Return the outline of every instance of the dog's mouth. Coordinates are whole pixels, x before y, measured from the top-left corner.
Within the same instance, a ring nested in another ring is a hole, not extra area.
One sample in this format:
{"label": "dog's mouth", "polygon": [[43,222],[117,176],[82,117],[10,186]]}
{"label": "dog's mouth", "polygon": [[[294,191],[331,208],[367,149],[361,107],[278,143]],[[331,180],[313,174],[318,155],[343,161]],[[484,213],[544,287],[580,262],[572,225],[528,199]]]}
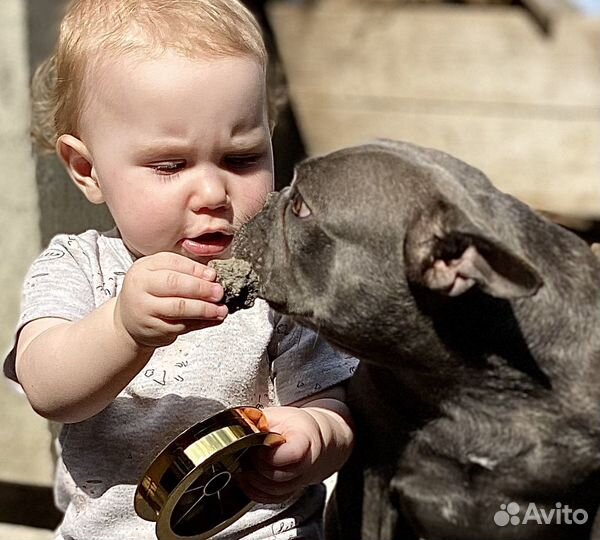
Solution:
{"label": "dog's mouth", "polygon": [[283,313],[297,319],[301,319],[306,322],[312,321],[315,312],[308,310],[297,310],[291,309],[288,305],[284,303],[280,303],[276,301],[272,301],[266,300],[272,308],[280,313]]}
{"label": "dog's mouth", "polygon": [[306,306],[299,305],[286,293],[288,287],[278,285],[278,279],[270,274],[263,274],[259,276],[260,283],[258,295],[269,304],[272,309],[282,314],[288,315],[294,319],[301,320],[310,323],[314,318],[314,311]]}
{"label": "dog's mouth", "polygon": [[270,307],[277,312],[288,316],[300,323],[312,327],[319,324],[316,317],[313,309],[306,306],[298,305],[291,299],[285,296],[281,290],[267,290],[261,286],[259,294],[260,297],[267,301]]}

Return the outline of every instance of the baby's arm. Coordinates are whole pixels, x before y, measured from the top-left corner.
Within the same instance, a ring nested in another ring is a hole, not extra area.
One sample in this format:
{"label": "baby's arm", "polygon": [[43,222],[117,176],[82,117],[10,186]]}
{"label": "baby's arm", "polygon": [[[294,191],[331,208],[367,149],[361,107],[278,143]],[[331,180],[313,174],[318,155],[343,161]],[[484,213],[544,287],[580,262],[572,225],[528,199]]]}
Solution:
{"label": "baby's arm", "polygon": [[37,319],[25,325],[19,335],[16,354],[16,369],[18,378],[33,408],[44,417],[64,423],[81,421],[103,410],[145,365],[156,348],[171,344],[180,334],[221,323],[227,314],[227,308],[216,304],[223,296],[223,288],[215,282],[215,271],[180,255],[169,253],[159,253],[137,260],[126,275],[120,294],[78,321],[71,322],[55,318]]}
{"label": "baby's arm", "polygon": [[278,503],[284,501],[303,487],[319,483],[340,469],[349,457],[354,441],[353,425],[348,407],[344,404],[345,392],[344,386],[337,386],[286,407],[272,407],[264,410],[271,431],[281,433],[287,441],[274,449],[262,449],[256,453],[254,460],[255,470],[248,472],[245,478],[245,491],[254,500],[265,503]]}

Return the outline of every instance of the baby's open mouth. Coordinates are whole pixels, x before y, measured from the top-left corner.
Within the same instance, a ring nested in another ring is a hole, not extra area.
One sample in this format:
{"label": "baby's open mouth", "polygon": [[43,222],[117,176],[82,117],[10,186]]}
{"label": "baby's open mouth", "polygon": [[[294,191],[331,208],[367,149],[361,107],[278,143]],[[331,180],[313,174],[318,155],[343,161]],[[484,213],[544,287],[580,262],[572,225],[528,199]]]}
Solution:
{"label": "baby's open mouth", "polygon": [[197,256],[214,256],[220,254],[226,250],[232,242],[233,236],[222,232],[210,232],[194,238],[188,238],[183,240],[182,247],[191,254]]}

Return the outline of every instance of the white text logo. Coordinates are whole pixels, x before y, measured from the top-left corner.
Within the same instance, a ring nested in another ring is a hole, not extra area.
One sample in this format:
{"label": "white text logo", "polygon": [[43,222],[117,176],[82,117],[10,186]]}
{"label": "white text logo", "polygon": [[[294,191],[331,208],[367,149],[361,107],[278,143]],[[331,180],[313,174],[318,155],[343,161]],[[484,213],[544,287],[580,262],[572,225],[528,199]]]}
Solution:
{"label": "white text logo", "polygon": [[581,525],[586,523],[588,519],[588,513],[583,509],[572,509],[567,505],[557,502],[553,508],[538,508],[535,503],[529,503],[525,510],[524,515],[521,517],[521,506],[515,502],[500,505],[500,510],[496,512],[493,519],[496,525],[502,527],[509,525],[515,526],[530,523],[536,523],[540,525],[557,524],[572,524]]}

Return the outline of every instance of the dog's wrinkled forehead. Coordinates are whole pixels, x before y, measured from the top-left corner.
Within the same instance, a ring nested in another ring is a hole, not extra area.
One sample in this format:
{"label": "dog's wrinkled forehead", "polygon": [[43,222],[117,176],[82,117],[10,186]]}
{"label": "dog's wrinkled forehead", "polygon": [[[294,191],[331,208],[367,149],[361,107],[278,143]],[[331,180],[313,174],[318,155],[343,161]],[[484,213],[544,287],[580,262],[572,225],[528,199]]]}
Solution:
{"label": "dog's wrinkled forehead", "polygon": [[422,206],[443,194],[452,200],[459,196],[458,192],[487,192],[492,186],[486,176],[475,168],[439,150],[422,147],[408,143],[382,139],[369,143],[344,149],[319,157],[307,159],[297,167],[293,186],[308,203],[316,210],[333,199],[341,199],[357,205],[363,204],[371,206],[384,204],[388,206],[401,204],[405,210],[411,205]]}
{"label": "dog's wrinkled forehead", "polygon": [[432,197],[436,190],[435,186],[442,176],[453,177],[453,162],[440,162],[442,153],[408,144],[394,141],[381,140],[371,143],[343,149],[323,156],[307,159],[298,165],[292,187],[293,192],[301,197],[315,215],[329,213],[334,206],[338,215],[357,213],[363,207],[380,208],[385,213],[394,207],[394,213],[405,214],[412,212],[411,208],[424,206]]}
{"label": "dog's wrinkled forehead", "polygon": [[346,201],[349,196],[354,204],[364,203],[368,204],[377,203],[383,195],[398,194],[402,184],[413,179],[417,180],[422,171],[417,164],[405,159],[386,148],[378,145],[365,145],[341,150],[327,155],[306,160],[297,167],[292,187],[300,192],[307,200],[311,198],[313,203],[330,200],[332,196]]}

